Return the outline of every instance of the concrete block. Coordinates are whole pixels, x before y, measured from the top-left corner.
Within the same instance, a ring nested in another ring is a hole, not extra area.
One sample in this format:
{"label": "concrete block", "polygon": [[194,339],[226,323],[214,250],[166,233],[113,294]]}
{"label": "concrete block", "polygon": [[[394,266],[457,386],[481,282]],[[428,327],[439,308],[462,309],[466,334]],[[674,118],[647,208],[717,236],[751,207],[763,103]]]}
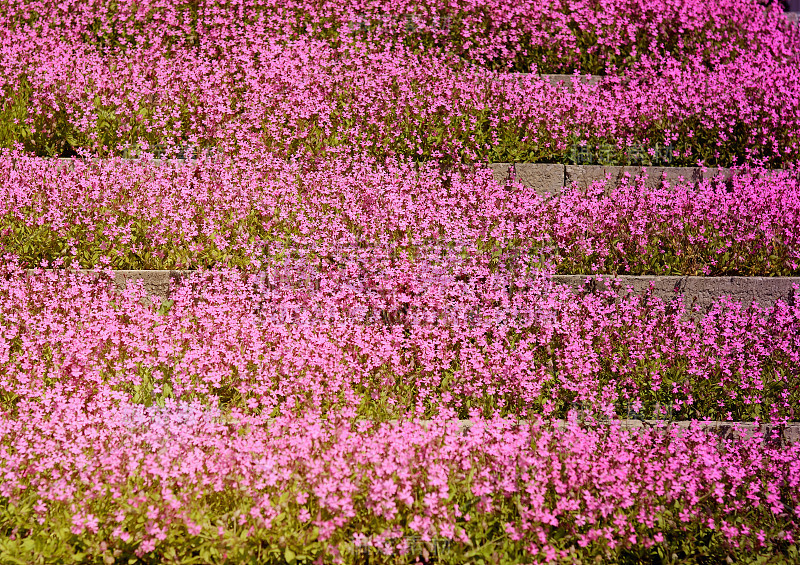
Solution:
{"label": "concrete block", "polygon": [[[176,158],[166,159],[154,158],[149,161],[156,166],[161,166],[162,164],[181,165],[188,164],[193,164],[197,162],[197,158]],[[57,158],[59,165],[59,169],[62,167],[73,169],[75,162],[80,161],[86,163],[107,161],[111,159],[102,159],[100,158],[89,160],[81,158]],[[136,162],[145,160],[136,158],[122,158],[121,161],[132,161]]]}
{"label": "concrete block", "polygon": [[512,163],[490,163],[489,166],[493,173],[494,180],[499,183],[503,183],[509,180],[511,172],[512,167]]}
{"label": "concrete block", "polygon": [[572,91],[574,83],[592,84],[596,84],[600,81],[602,77],[598,75],[582,75],[560,74],[545,74],[540,76],[541,78],[549,80],[552,85],[560,85]]}
{"label": "concrete block", "polygon": [[[115,270],[113,274],[113,283],[116,289],[123,290],[129,282],[142,281],[145,290],[149,298],[145,299],[144,302],[150,304],[152,298],[168,299],[172,291],[181,279],[190,275],[194,271],[164,270]],[[96,277],[100,275],[89,270],[79,270],[78,272],[84,274],[92,274]],[[35,271],[30,269],[25,272],[29,278],[37,276]],[[64,278],[69,271],[64,271]],[[48,270],[49,275],[53,270]]]}
{"label": "concrete block", "polygon": [[[702,430],[713,434],[721,440],[728,439],[750,439],[757,431],[764,434],[764,441],[776,447],[789,445],[800,441],[800,423],[790,423],[778,430],[779,436],[777,441],[771,438],[771,433],[777,426],[766,424],[757,426],[750,422],[729,422],[711,421],[709,422],[697,422],[697,426]],[[652,420],[621,419],[616,421],[621,428],[630,430],[661,426],[665,430],[680,436],[688,432],[694,422],[686,420],[669,422]],[[474,422],[470,420],[457,420],[458,426],[463,433],[467,433],[473,426]],[[557,429],[564,429],[568,423],[563,420],[554,420],[550,424]],[[600,421],[597,425],[608,425],[610,421]],[[424,425],[431,421],[422,421]],[[526,421],[519,422],[525,426]]]}
{"label": "concrete block", "polygon": [[497,73],[495,77],[510,77],[515,78],[521,81],[532,78],[537,78],[541,80],[549,81],[552,86],[560,86],[567,89],[568,91],[572,91],[575,83],[581,83],[590,85],[599,83],[603,77],[596,75],[551,74],[541,74],[537,75],[532,73],[512,72],[514,73]]}
{"label": "concrete block", "polygon": [[525,186],[535,189],[541,195],[559,195],[564,184],[564,165],[556,164],[545,164],[515,163],[513,167],[515,177]]}
{"label": "concrete block", "polygon": [[800,277],[685,277],[684,292],[690,296],[696,296],[699,303],[704,305],[723,296],[729,296],[734,300],[748,306],[753,303],[757,303],[765,307],[774,305],[775,301],[782,300],[790,304],[794,304],[796,299],[796,292],[792,286],[800,284]]}
{"label": "concrete block", "polygon": [[503,183],[513,178],[517,180],[527,187],[533,188],[541,195],[559,195],[564,184],[564,166],[559,164],[505,163],[492,163],[488,165],[492,170],[495,181]]}
{"label": "concrete block", "polygon": [[129,281],[142,281],[145,289],[150,296],[166,299],[169,297],[172,290],[181,279],[188,276],[193,271],[165,270],[118,270],[114,272],[114,280],[115,286],[119,289],[125,288]]}
{"label": "concrete block", "polygon": [[[658,188],[663,186],[663,181],[668,181],[670,186],[687,183],[694,184],[702,180],[721,177],[727,181],[738,175],[752,176],[752,173],[725,168],[673,167],[612,166],[594,165],[565,165],[564,186],[570,186],[575,182],[580,190],[586,190],[595,182],[607,181],[606,188],[613,188],[620,185],[624,176],[629,175],[631,183],[634,178],[647,174],[646,186],[652,188]],[[756,178],[767,178],[784,171],[782,168],[754,174]]]}
{"label": "concrete block", "polygon": [[695,178],[704,180],[716,178],[721,177],[725,180],[728,181],[733,178],[735,172],[731,169],[725,168],[708,168],[704,170],[699,170]]}
{"label": "concrete block", "polygon": [[629,183],[639,176],[648,175],[644,185],[651,188],[658,188],[663,186],[663,181],[668,181],[670,185],[686,182],[697,182],[700,178],[700,169],[695,167],[657,167],[623,166],[583,165],[565,165],[564,186],[571,186],[575,183],[579,189],[586,190],[595,182],[607,181],[607,188],[617,187],[627,175],[630,179]]}
{"label": "concrete block", "polygon": [[792,305],[798,296],[792,285],[800,285],[800,277],[709,277],[687,276],[639,276],[627,275],[605,276],[600,279],[590,275],[557,275],[552,278],[555,283],[567,285],[577,292],[583,290],[592,292],[609,288],[609,281],[614,280],[620,282],[620,293],[625,294],[630,290],[637,294],[644,294],[653,283],[653,295],[664,300],[670,300],[682,292],[685,305],[697,304],[705,311],[716,301],[726,296],[746,307],[758,302],[762,307],[770,307],[780,300]]}
{"label": "concrete block", "polygon": [[74,168],[75,160],[71,158],[59,158],[57,163],[56,170],[60,171],[63,170],[73,170]]}
{"label": "concrete block", "polygon": [[[599,277],[592,275],[556,275],[552,277],[553,283],[570,287],[575,292],[596,292],[611,288],[613,280],[619,283],[619,294],[623,296],[629,293],[644,294],[653,284],[653,295],[664,300],[670,300],[682,292],[686,305],[696,303],[705,310],[724,295],[747,306],[755,302],[764,307],[773,306],[779,299],[793,306],[798,297],[793,285],[800,287],[800,277],[720,277],[607,275]],[[167,298],[183,278],[187,278],[196,271],[184,270],[114,270],[114,285],[121,290],[131,281],[142,281],[149,295]],[[27,275],[32,276],[34,271],[29,270]]]}

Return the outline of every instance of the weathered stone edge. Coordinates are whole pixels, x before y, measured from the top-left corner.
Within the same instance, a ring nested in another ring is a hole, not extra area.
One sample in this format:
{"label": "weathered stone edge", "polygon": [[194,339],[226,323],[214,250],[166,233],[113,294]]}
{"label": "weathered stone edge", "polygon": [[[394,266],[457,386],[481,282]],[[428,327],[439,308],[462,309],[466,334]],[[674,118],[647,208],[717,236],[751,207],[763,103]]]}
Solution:
{"label": "weathered stone edge", "polygon": [[[688,431],[694,422],[701,430],[716,434],[721,440],[742,438],[749,439],[759,432],[763,434],[764,441],[776,445],[785,445],[800,442],[800,423],[794,422],[782,426],[773,424],[755,424],[751,422],[721,421],[692,421],[686,420],[676,421],[641,420],[631,419],[614,420],[622,429],[635,429],[652,428],[662,430],[667,430],[677,428]],[[466,432],[476,424],[469,420],[457,420],[459,428],[462,432]],[[563,420],[556,420],[552,423],[558,428],[564,428],[568,423]],[[597,421],[594,425],[610,425],[610,421]],[[445,423],[428,420],[420,422],[424,425],[429,425],[433,423]],[[776,441],[770,437],[775,431],[780,435]]]}
{"label": "weathered stone edge", "polygon": [[[645,186],[654,188],[662,186],[662,182],[666,181],[673,185],[684,182],[693,183],[717,177],[729,180],[735,176],[749,174],[742,171],[724,168],[673,167],[619,166],[587,165],[574,165],[522,162],[524,163],[491,163],[487,165],[492,171],[495,181],[502,183],[514,178],[526,186],[534,189],[542,195],[559,195],[564,187],[575,185],[582,189],[588,189],[594,182],[608,180],[612,185],[620,183],[624,177],[637,178],[646,173]],[[163,162],[179,165],[196,162],[196,160],[174,159],[165,160],[153,159],[152,163],[159,167]],[[770,175],[784,171],[783,168],[764,172],[759,174]],[[61,158],[62,166],[68,166],[73,160],[69,158]]]}
{"label": "weathered stone edge", "polygon": [[[555,275],[551,278],[555,283],[568,286],[574,290],[602,291],[611,287],[612,281],[619,284],[619,292],[624,294],[629,291],[640,294],[651,288],[653,295],[664,300],[669,300],[681,292],[687,305],[697,304],[704,310],[725,295],[747,307],[756,302],[763,307],[772,306],[778,299],[792,306],[799,297],[794,285],[800,286],[800,277],[708,277],[686,276],[580,275]],[[168,270],[118,270],[113,272],[116,286],[121,288],[129,280],[141,280],[148,295],[168,298],[175,282],[190,275],[196,271]],[[29,274],[36,272],[30,269]]]}
{"label": "weathered stone edge", "polygon": [[668,301],[680,293],[688,307],[694,304],[705,310],[722,297],[727,296],[746,307],[756,303],[764,307],[771,307],[779,299],[793,306],[798,297],[798,291],[793,287],[800,286],[800,277],[723,277],[630,275],[554,275],[553,281],[570,287],[576,291],[583,289],[595,291],[609,288],[611,280],[619,283],[621,292],[631,291],[638,294],[643,293],[652,287],[652,295]]}
{"label": "weathered stone edge", "polygon": [[[664,432],[678,428],[682,431],[674,435],[680,436],[682,432],[687,434],[694,423],[701,431],[713,433],[722,441],[728,439],[750,439],[757,433],[762,433],[764,443],[769,444],[774,447],[789,445],[800,441],[800,422],[791,422],[783,425],[734,421],[717,421],[687,420],[674,421],[660,420],[614,419],[616,420],[596,420],[591,422],[584,420],[583,424],[593,427],[608,426],[615,423],[622,429],[631,430],[648,428]],[[416,424],[424,427],[433,426],[448,426],[455,423],[461,433],[466,433],[480,422],[469,420],[394,420],[383,422],[371,422],[375,424],[387,424],[397,426],[405,424]],[[544,427],[554,427],[558,429],[563,429],[567,426],[568,422],[562,419],[543,421]],[[527,424],[528,420],[509,420],[509,424]],[[777,439],[772,437],[772,433],[778,433]],[[237,420],[233,417],[230,421]]]}
{"label": "weathered stone edge", "polygon": [[[653,188],[660,187],[665,181],[673,185],[681,183],[696,183],[701,181],[719,177],[729,182],[734,176],[753,174],[744,171],[726,168],[621,166],[514,163],[490,163],[489,167],[492,171],[495,181],[502,183],[514,178],[526,186],[534,189],[541,194],[558,195],[564,187],[575,185],[584,190],[590,187],[592,183],[607,180],[613,185],[618,184],[626,177],[631,179],[646,175],[643,185]],[[783,168],[756,173],[767,177],[784,171]]]}

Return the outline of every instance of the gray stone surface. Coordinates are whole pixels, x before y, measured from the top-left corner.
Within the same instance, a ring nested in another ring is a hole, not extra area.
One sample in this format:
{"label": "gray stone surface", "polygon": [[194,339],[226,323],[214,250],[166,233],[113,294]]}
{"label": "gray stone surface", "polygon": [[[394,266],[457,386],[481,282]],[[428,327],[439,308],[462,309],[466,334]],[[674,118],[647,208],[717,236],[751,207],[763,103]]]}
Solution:
{"label": "gray stone surface", "polygon": [[[564,185],[569,186],[576,182],[578,188],[585,190],[591,186],[593,182],[608,180],[607,188],[618,186],[627,174],[631,179],[647,174],[645,186],[653,188],[661,187],[664,181],[668,181],[671,186],[688,182],[695,184],[701,180],[720,176],[729,181],[734,175],[745,174],[750,175],[751,173],[738,172],[731,169],[721,168],[712,168],[702,169],[698,167],[652,167],[630,166],[577,165],[565,165]],[[783,170],[775,170],[757,174],[756,177],[768,177]]]}
{"label": "gray stone surface", "polygon": [[[150,297],[159,297],[166,300],[170,295],[171,291],[181,279],[192,273],[192,271],[166,270],[117,270],[113,271],[114,277],[114,284],[117,289],[121,290],[125,288],[129,282],[142,281],[144,288]],[[35,276],[35,271],[30,270],[26,271],[29,278]],[[87,274],[93,272],[88,270],[80,270],[81,273]]]}
{"label": "gray stone surface", "polygon": [[556,195],[560,193],[564,183],[564,165],[556,164],[545,164],[515,163],[513,168],[516,179],[524,185],[535,189],[538,193],[543,194]]}
{"label": "gray stone surface", "polygon": [[579,76],[568,74],[545,74],[539,76],[542,78],[547,79],[554,85],[561,85],[571,89],[575,81],[586,84],[594,84],[599,83],[602,77],[598,75],[577,75]]}
{"label": "gray stone surface", "polygon": [[[698,422],[697,425],[701,430],[715,434],[720,440],[741,438],[746,439],[752,438],[757,432],[763,434],[763,442],[775,446],[785,446],[797,442],[800,438],[800,424],[792,423],[782,426],[778,426],[770,424],[756,424],[749,422],[717,421],[709,421],[707,422]],[[665,426],[664,424],[654,420],[621,420],[623,427],[631,429],[647,427]],[[693,422],[684,420],[671,422],[669,425],[672,429],[676,428],[687,434]]]}
{"label": "gray stone surface", "polygon": [[582,165],[565,165],[565,176],[564,183],[566,187],[575,183],[579,188],[584,190],[588,188],[595,182],[609,180],[609,185],[618,185],[626,175],[633,179],[647,174],[646,186],[654,188],[661,187],[664,180],[668,181],[671,185],[683,181],[696,182],[701,177],[700,169],[691,167],[656,167],[622,166]]}
{"label": "gray stone surface", "polygon": [[[556,195],[561,192],[561,188],[576,183],[579,188],[585,190],[594,182],[610,178],[608,188],[616,186],[626,174],[633,178],[642,175],[644,169],[648,177],[645,185],[649,187],[658,187],[662,185],[662,180],[668,180],[671,186],[683,181],[695,183],[699,180],[721,175],[728,180],[736,173],[730,169],[709,168],[704,171],[696,167],[650,167],[630,166],[575,165],[519,163],[491,163],[487,166],[492,169],[495,180],[502,183],[510,178],[512,173],[526,186],[533,187],[542,195]],[[197,163],[195,159],[152,159],[156,167],[162,164],[181,165],[189,163]],[[69,158],[58,158],[60,166],[72,168],[76,160]],[[556,77],[572,75],[548,75]],[[442,173],[447,169],[442,167]]]}
{"label": "gray stone surface", "polygon": [[[742,438],[749,439],[757,432],[762,433],[764,442],[776,446],[786,446],[800,441],[800,423],[790,423],[782,427],[769,424],[756,425],[750,422],[733,422],[711,421],[695,423],[701,430],[713,433],[718,436],[720,440]],[[616,422],[624,429],[641,429],[647,427],[676,431],[678,436],[688,432],[693,422],[687,420],[670,422],[651,420],[621,419]],[[461,431],[465,433],[471,429],[475,422],[468,420],[458,420],[457,423]],[[563,429],[567,423],[563,420],[556,420],[552,423],[558,428]],[[434,421],[420,421],[424,425],[432,425]],[[609,422],[598,422],[597,425],[607,425]],[[390,422],[397,424],[396,420]],[[450,422],[437,422],[441,424]]]}
{"label": "gray stone surface", "polygon": [[489,165],[493,172],[494,179],[501,184],[514,177],[525,186],[533,188],[540,194],[545,195],[558,195],[564,185],[564,165],[558,164],[506,163],[493,163]]}
{"label": "gray stone surface", "polygon": [[499,73],[495,76],[509,76],[521,80],[533,77],[537,77],[541,79],[548,80],[553,86],[560,86],[572,91],[576,81],[585,84],[595,84],[601,81],[602,77],[598,75],[583,75],[561,74],[542,74],[536,75],[532,73],[512,72],[514,73]]}
{"label": "gray stone surface", "polygon": [[491,163],[487,166],[492,170],[495,182],[502,183],[510,179],[512,164],[510,163]]}
{"label": "gray stone surface", "polygon": [[715,301],[724,296],[729,296],[734,300],[748,306],[754,302],[766,307],[772,306],[779,299],[792,305],[798,296],[792,285],[800,285],[800,277],[707,277],[685,276],[635,276],[629,275],[605,276],[600,280],[588,275],[557,275],[553,277],[555,283],[568,285],[577,291],[584,288],[591,290],[602,290],[609,287],[609,280],[619,281],[623,294],[629,288],[636,293],[644,293],[653,283],[653,295],[666,300],[673,298],[678,292],[683,293],[685,304],[690,305],[695,303],[705,310]]}
{"label": "gray stone surface", "polygon": [[[176,158],[174,159],[152,159],[151,161],[154,165],[159,166],[163,164],[182,165],[187,163],[196,163],[198,159],[180,159]],[[74,163],[77,161],[87,161],[83,159],[63,158],[58,158],[59,163],[59,167],[63,167],[74,168]],[[121,160],[128,161],[139,161],[139,159],[127,158]],[[103,159],[94,159],[98,162],[105,160]]]}
{"label": "gray stone surface", "polygon": [[[557,275],[552,278],[554,283],[568,286],[577,292],[583,289],[592,292],[609,288],[611,281],[618,281],[620,285],[620,293],[644,293],[653,284],[653,294],[663,299],[670,299],[681,291],[688,306],[695,302],[704,309],[723,296],[727,296],[747,306],[754,302],[766,307],[773,305],[779,299],[793,305],[798,296],[792,285],[800,285],[800,277],[702,277],[680,276],[639,276],[625,275],[596,277],[589,275]],[[142,280],[149,295],[167,298],[182,278],[188,277],[193,271],[167,270],[120,270],[114,272],[114,281],[117,288],[122,288],[130,281]]]}
{"label": "gray stone surface", "polygon": [[192,271],[167,270],[118,270],[114,272],[114,281],[117,288],[121,289],[125,287],[129,281],[142,281],[145,289],[151,296],[157,296],[165,299],[168,298],[172,289],[182,278],[189,275]]}

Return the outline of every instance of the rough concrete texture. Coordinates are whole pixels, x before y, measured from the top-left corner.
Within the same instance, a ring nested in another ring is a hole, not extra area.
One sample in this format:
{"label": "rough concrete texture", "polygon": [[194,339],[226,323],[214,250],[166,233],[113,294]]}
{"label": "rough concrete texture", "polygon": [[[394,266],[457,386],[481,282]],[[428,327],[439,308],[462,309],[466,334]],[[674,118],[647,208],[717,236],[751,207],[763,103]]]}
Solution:
{"label": "rough concrete texture", "polygon": [[524,185],[535,189],[537,193],[555,195],[559,194],[564,184],[564,166],[557,164],[546,164],[514,163],[513,170],[516,179]]}
{"label": "rough concrete texture", "polygon": [[492,171],[495,182],[502,183],[510,179],[512,163],[491,163],[488,166]]}
{"label": "rough concrete texture", "polygon": [[598,75],[582,75],[560,74],[545,74],[535,75],[532,73],[512,72],[514,73],[500,73],[497,75],[510,76],[519,79],[524,79],[536,76],[541,79],[548,80],[552,85],[563,87],[570,91],[573,91],[574,81],[578,81],[584,84],[596,84],[603,78]]}
{"label": "rough concrete texture", "polygon": [[[534,188],[542,195],[558,195],[564,186],[571,186],[574,182],[580,190],[586,190],[595,182],[607,181],[606,188],[610,189],[619,185],[625,176],[629,175],[630,179],[646,174],[645,186],[653,188],[662,187],[665,180],[671,186],[686,182],[694,184],[703,179],[709,179],[720,176],[727,180],[731,179],[737,172],[724,168],[709,168],[704,170],[697,167],[655,167],[545,164],[521,163],[489,163],[489,167],[492,171],[495,180],[500,183],[506,182],[514,175],[523,185]],[[768,171],[759,175],[768,176],[778,171]]]}
{"label": "rough concrete texture", "polygon": [[654,296],[667,300],[674,298],[677,293],[682,293],[687,305],[697,304],[703,309],[707,309],[714,301],[726,296],[747,306],[755,302],[765,307],[771,306],[779,299],[791,305],[796,299],[797,294],[792,285],[800,285],[800,277],[707,277],[685,276],[634,276],[630,275],[606,276],[599,280],[591,275],[557,275],[552,278],[556,283],[568,285],[577,291],[585,288],[590,291],[608,289],[612,280],[618,281],[623,293],[629,288],[635,293],[644,293],[652,283]]}
{"label": "rough concrete texture", "polygon": [[114,272],[114,283],[117,288],[122,289],[131,281],[135,282],[142,281],[144,287],[148,294],[155,297],[168,298],[172,289],[183,278],[189,275],[193,271],[165,270],[119,270]]}
{"label": "rough concrete texture", "polygon": [[632,179],[647,174],[645,185],[654,188],[661,187],[664,180],[672,184],[685,181],[694,182],[700,179],[702,174],[700,169],[695,167],[653,167],[619,166],[585,165],[565,165],[565,186],[571,186],[574,182],[581,189],[585,190],[591,186],[593,182],[599,182],[608,179],[611,185],[618,185],[627,175]]}
{"label": "rough concrete texture", "polygon": [[558,195],[564,185],[564,165],[558,164],[504,163],[491,163],[490,166],[495,180],[500,183],[504,183],[514,177],[525,186],[533,188],[540,194],[547,195]]}
{"label": "rough concrete texture", "polygon": [[[502,183],[510,179],[512,174],[524,185],[533,188],[542,195],[558,195],[564,186],[570,186],[575,182],[580,189],[586,190],[594,182],[609,179],[608,188],[618,185],[626,174],[633,178],[647,173],[646,187],[661,187],[664,179],[672,185],[684,181],[694,183],[702,179],[712,178],[719,175],[729,180],[735,173],[732,169],[717,168],[701,169],[697,167],[652,167],[630,166],[576,165],[519,163],[489,163],[489,167],[493,172],[495,180]],[[152,162],[158,167],[162,164],[181,165],[188,163],[196,163],[196,160],[175,159],[163,160],[153,158]],[[76,160],[69,158],[59,158],[60,166],[71,168]],[[448,169],[442,166],[442,172]]]}
{"label": "rough concrete texture", "polygon": [[[773,305],[777,300],[782,300],[789,304],[794,304],[798,293],[794,290],[793,285],[800,285],[800,277],[701,277],[679,276],[641,276],[623,275],[598,277],[589,275],[557,275],[552,278],[554,283],[570,286],[576,292],[583,289],[593,292],[609,288],[614,280],[620,283],[620,293],[644,293],[653,283],[653,295],[663,299],[671,299],[679,292],[683,293],[685,304],[690,305],[695,303],[704,309],[723,296],[729,296],[733,300],[748,306],[754,302],[766,307]],[[117,288],[123,288],[130,281],[142,281],[149,295],[156,297],[168,298],[172,289],[184,278],[195,271],[163,270],[120,270],[114,272],[114,282]]]}
{"label": "rough concrete texture", "polygon": [[598,75],[584,75],[554,74],[547,74],[543,75],[539,75],[543,78],[547,79],[554,85],[560,84],[571,89],[573,84],[576,80],[585,84],[594,84],[599,83],[602,77]]}
{"label": "rough concrete texture", "polygon": [[[195,163],[197,159],[179,159],[152,159],[151,161],[154,165],[159,166],[163,164],[182,165],[186,163]],[[63,167],[74,168],[74,163],[77,161],[87,161],[83,159],[63,158],[59,158],[59,168]],[[141,159],[121,159],[125,161],[138,161]],[[104,159],[95,159],[95,161],[101,161]]]}
{"label": "rough concrete texture", "polygon": [[[121,290],[126,287],[129,282],[142,281],[144,288],[150,297],[159,297],[163,299],[169,298],[171,291],[176,285],[178,281],[192,273],[192,271],[164,270],[117,270],[113,272],[114,284],[117,289]],[[31,270],[27,270],[27,276],[31,277],[35,276],[35,271]],[[92,274],[92,271],[86,270],[80,270],[79,272],[85,274]],[[99,276],[96,272],[94,276]]]}
{"label": "rough concrete texture", "polygon": [[[740,438],[750,439],[757,432],[763,434],[763,441],[774,446],[785,446],[800,441],[800,423],[790,423],[784,426],[779,426],[768,424],[757,425],[749,422],[697,421],[695,425],[702,430],[713,433],[718,436],[720,440]],[[666,422],[666,421],[625,419],[615,421],[624,429],[659,428],[669,431],[673,431],[680,435],[688,432],[693,422],[687,420]],[[457,424],[460,430],[465,433],[473,426],[473,422],[469,420],[457,420]],[[564,428],[567,423],[563,420],[554,420],[553,425],[560,429]],[[450,422],[420,421],[424,425],[446,425]],[[596,425],[607,425],[608,421],[598,421]],[[397,424],[396,419],[389,422]]]}
{"label": "rough concrete texture", "polygon": [[[578,188],[585,190],[595,182],[609,180],[608,187],[618,186],[626,175],[632,179],[647,174],[645,185],[654,188],[662,187],[662,182],[666,181],[673,186],[679,183],[696,183],[701,180],[721,176],[728,181],[736,174],[743,174],[730,169],[722,168],[709,168],[704,170],[697,167],[653,167],[629,166],[577,165],[565,165],[564,180],[564,186],[570,186],[575,182]],[[763,176],[769,176],[776,171],[767,171]]]}

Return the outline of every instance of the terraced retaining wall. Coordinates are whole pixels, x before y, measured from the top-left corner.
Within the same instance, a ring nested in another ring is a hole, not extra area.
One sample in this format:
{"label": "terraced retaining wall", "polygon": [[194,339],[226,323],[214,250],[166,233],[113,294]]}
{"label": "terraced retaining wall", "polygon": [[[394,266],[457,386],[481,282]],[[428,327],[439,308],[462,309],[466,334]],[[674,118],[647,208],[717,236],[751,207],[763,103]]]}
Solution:
{"label": "terraced retaining wall", "polygon": [[[686,303],[690,305],[694,302],[704,310],[724,296],[730,296],[733,300],[748,306],[755,302],[766,307],[773,305],[778,299],[794,305],[798,292],[794,286],[800,287],[800,277],[709,277],[687,276],[646,276],[618,275],[612,278],[620,283],[623,290],[629,288],[635,293],[643,293],[653,285],[653,295],[665,300],[671,299],[678,293],[682,293]],[[585,289],[594,289],[601,290],[607,288],[610,277],[593,277],[585,275],[555,275],[552,280],[559,284],[565,284],[576,290]]]}
{"label": "terraced retaining wall", "polygon": [[[644,293],[652,283],[654,296],[667,300],[673,298],[678,292],[683,293],[684,301],[690,305],[694,303],[705,309],[721,297],[727,296],[747,306],[755,302],[765,307],[771,306],[779,299],[793,305],[799,292],[794,286],[800,287],[800,277],[708,277],[686,276],[640,276],[624,275],[599,277],[586,275],[555,275],[552,279],[554,283],[568,285],[576,291],[583,289],[591,291],[608,288],[610,279],[621,283],[620,290],[624,292]],[[194,271],[178,270],[114,270],[114,281],[117,288],[122,288],[131,280],[141,280],[147,293],[154,297],[169,298],[171,291],[183,278],[188,277]],[[28,271],[31,276],[35,271]]]}
{"label": "terraced retaining wall", "polygon": [[[721,439],[732,439],[742,437],[748,439],[757,433],[763,434],[765,443],[769,443],[773,445],[788,445],[800,441],[800,423],[791,423],[783,425],[767,424],[757,424],[749,422],[717,421],[696,421],[696,425],[702,430],[716,434]],[[632,429],[648,427],[655,428],[688,430],[694,421],[685,420],[675,421],[631,419],[621,419],[616,422],[623,428]],[[466,432],[475,424],[469,420],[459,420],[458,425],[461,430]],[[555,420],[552,424],[558,428],[563,428],[567,423],[563,420]],[[599,425],[608,424],[602,421],[596,423]],[[424,421],[423,424],[430,425],[431,421]]]}
{"label": "terraced retaining wall", "polygon": [[[497,182],[504,182],[514,178],[526,186],[534,188],[542,195],[558,195],[564,186],[571,186],[573,182],[583,189],[588,188],[593,182],[607,180],[610,186],[618,185],[624,177],[636,178],[646,174],[645,186],[657,188],[665,181],[673,185],[680,182],[688,182],[693,183],[720,176],[727,180],[737,175],[746,175],[752,173],[726,168],[673,167],[578,165],[530,163],[522,163],[490,163],[488,166]],[[159,167],[162,163],[185,164],[193,159],[152,159],[153,163]],[[60,158],[59,163],[66,168],[75,162],[72,158]],[[783,170],[775,170],[762,173],[769,174]]]}
{"label": "terraced retaining wall", "polygon": [[545,164],[522,163],[493,163],[489,165],[497,182],[505,182],[513,177],[526,186],[536,189],[542,195],[558,195],[564,187],[576,183],[579,188],[586,189],[594,182],[607,180],[610,186],[618,185],[624,177],[636,178],[646,174],[645,186],[656,188],[667,182],[671,185],[681,182],[693,183],[721,176],[728,181],[736,175],[750,174],[742,171],[722,168],[622,166]]}

